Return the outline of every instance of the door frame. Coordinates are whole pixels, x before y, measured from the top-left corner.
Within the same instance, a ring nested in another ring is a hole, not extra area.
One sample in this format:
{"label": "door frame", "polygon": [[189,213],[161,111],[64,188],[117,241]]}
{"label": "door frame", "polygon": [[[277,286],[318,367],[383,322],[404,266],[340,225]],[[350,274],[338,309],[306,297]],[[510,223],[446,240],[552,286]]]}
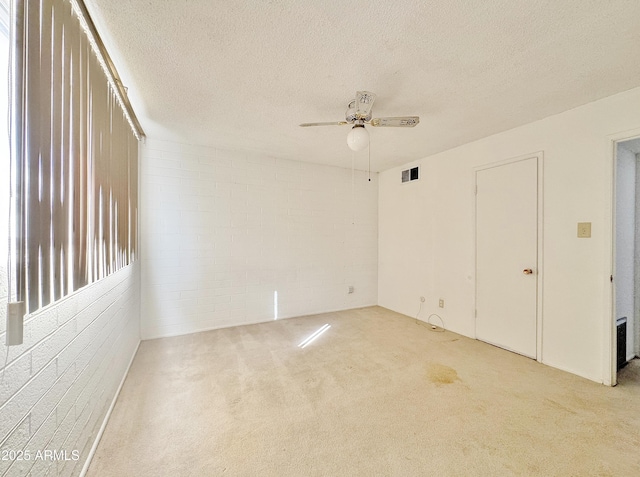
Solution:
{"label": "door frame", "polygon": [[618,143],[640,138],[640,128],[613,134],[608,136],[609,156],[609,197],[610,201],[608,226],[610,227],[610,233],[604,235],[609,242],[607,247],[608,257],[609,276],[607,276],[608,286],[605,286],[605,303],[610,312],[605,317],[603,330],[604,334],[603,367],[603,385],[617,386],[617,341],[616,318],[615,287],[614,282],[616,274],[615,262],[616,258],[616,198],[617,192],[616,188],[617,174],[617,147]]}
{"label": "door frame", "polygon": [[473,200],[473,239],[474,283],[473,309],[474,323],[474,338],[478,340],[476,331],[477,313],[477,224],[477,173],[480,171],[502,166],[535,158],[537,167],[537,238],[536,289],[536,361],[542,362],[543,310],[543,276],[544,272],[543,259],[544,249],[543,245],[544,207],[544,151],[535,152],[480,165],[473,168],[472,192]]}

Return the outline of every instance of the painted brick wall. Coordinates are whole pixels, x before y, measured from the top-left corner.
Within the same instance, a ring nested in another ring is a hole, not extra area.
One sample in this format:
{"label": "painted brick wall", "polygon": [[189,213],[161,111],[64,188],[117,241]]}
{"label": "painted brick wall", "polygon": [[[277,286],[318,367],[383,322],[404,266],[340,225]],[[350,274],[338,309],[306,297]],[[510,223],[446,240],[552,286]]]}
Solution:
{"label": "painted brick wall", "polygon": [[[347,168],[337,168],[246,153],[194,146],[149,139],[142,149],[141,193],[142,337],[147,338],[171,335],[370,305],[377,304],[377,173],[369,183],[365,172],[356,171],[353,194],[350,161]],[[347,294],[349,284],[354,286],[354,294]]]}
{"label": "painted brick wall", "polygon": [[[96,283],[88,286],[58,302],[26,318],[23,345],[9,348],[8,360],[0,386],[0,476],[10,476],[79,475],[114,396],[140,340],[139,327],[140,304],[139,297],[139,261]],[[6,293],[6,269],[3,262],[0,272],[0,365],[4,364],[7,349],[5,345]],[[46,450],[66,451],[70,459],[74,450],[79,452],[79,460],[58,461],[35,459],[36,452]],[[8,450],[31,452],[31,460],[1,460]]]}

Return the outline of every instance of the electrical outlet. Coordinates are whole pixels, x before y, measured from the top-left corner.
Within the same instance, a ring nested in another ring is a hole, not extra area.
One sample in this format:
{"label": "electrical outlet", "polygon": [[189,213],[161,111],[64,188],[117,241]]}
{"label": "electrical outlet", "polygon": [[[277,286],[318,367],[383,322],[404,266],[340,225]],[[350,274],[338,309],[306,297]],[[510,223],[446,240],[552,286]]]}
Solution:
{"label": "electrical outlet", "polygon": [[353,286],[349,286],[348,289],[348,294],[353,294],[354,292],[354,288]]}
{"label": "electrical outlet", "polygon": [[439,308],[444,308],[444,299],[439,299]]}

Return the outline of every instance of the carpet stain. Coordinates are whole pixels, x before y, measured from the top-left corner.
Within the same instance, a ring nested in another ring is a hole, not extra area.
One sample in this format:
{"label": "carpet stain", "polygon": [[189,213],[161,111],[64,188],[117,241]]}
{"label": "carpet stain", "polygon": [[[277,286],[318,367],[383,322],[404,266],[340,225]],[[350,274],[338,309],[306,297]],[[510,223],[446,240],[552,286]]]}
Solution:
{"label": "carpet stain", "polygon": [[456,370],[450,367],[436,363],[432,363],[427,366],[426,374],[428,379],[432,382],[436,384],[451,384],[457,380],[459,380]]}

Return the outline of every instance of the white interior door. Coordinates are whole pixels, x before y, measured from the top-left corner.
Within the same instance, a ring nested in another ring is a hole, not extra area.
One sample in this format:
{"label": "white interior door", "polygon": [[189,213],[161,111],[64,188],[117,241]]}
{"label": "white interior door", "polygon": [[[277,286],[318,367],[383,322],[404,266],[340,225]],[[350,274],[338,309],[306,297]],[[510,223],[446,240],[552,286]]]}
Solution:
{"label": "white interior door", "polygon": [[538,158],[535,157],[476,171],[477,193],[476,198],[476,338],[535,359],[537,354],[537,279],[538,191]]}

